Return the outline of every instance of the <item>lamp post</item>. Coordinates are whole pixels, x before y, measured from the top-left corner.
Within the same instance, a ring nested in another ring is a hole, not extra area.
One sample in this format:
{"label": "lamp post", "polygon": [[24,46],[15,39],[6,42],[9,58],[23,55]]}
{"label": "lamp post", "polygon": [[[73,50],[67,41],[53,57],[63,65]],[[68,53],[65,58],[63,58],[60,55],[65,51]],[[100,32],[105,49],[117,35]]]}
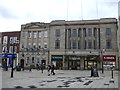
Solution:
{"label": "lamp post", "polygon": [[13,69],[14,63],[14,56],[15,58],[14,53],[16,44],[19,43],[17,40],[13,40],[12,39],[11,44],[13,48],[12,53],[13,51],[12,55],[13,53],[12,58],[12,63],[11,74],[11,78],[13,78],[13,73],[14,67]]}
{"label": "lamp post", "polygon": [[101,51],[100,49],[100,53],[101,57],[100,55],[100,60],[102,64],[102,75],[104,72],[104,68],[103,64],[104,66],[103,58],[103,54],[105,51],[104,47]]}

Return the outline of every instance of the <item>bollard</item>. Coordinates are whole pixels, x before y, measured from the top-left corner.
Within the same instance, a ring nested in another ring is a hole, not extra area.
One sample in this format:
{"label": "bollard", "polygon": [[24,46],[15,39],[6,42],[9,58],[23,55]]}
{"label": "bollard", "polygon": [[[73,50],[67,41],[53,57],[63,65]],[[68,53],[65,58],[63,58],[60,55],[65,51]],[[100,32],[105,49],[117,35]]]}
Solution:
{"label": "bollard", "polygon": [[111,72],[112,75],[112,79],[113,77],[113,70],[112,68],[112,74]]}

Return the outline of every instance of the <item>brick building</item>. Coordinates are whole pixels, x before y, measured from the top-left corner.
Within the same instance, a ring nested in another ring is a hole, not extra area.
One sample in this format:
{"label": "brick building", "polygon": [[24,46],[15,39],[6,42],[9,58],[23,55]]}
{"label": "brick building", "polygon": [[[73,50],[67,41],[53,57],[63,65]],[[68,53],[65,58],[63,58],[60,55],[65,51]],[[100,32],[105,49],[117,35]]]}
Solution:
{"label": "brick building", "polygon": [[12,63],[12,57],[15,57],[14,61],[14,65],[15,67],[18,63],[19,50],[20,42],[20,31],[14,31],[12,32],[2,32],[2,41],[1,39],[2,45],[2,52],[1,50],[2,54],[2,64],[3,66],[6,65],[9,67],[11,67]]}

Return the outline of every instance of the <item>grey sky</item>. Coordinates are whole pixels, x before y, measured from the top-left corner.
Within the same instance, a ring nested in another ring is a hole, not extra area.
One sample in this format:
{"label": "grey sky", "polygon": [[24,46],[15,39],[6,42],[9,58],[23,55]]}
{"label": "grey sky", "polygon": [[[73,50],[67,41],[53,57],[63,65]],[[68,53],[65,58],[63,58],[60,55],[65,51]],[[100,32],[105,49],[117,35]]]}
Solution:
{"label": "grey sky", "polygon": [[20,31],[21,25],[22,24],[24,24],[32,22],[50,22],[53,20],[86,20],[102,18],[106,18],[113,17],[117,18],[118,16],[118,1],[120,0],[0,0],[0,32],[11,31]]}

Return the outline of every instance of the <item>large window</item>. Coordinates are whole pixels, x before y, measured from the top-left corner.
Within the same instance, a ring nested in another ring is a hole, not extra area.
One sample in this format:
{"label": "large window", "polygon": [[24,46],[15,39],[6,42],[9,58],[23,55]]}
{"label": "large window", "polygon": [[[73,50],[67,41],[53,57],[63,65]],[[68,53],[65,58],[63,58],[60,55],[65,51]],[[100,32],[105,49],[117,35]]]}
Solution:
{"label": "large window", "polygon": [[55,32],[55,36],[58,37],[60,37],[60,29],[57,29]]}
{"label": "large window", "polygon": [[74,29],[72,31],[72,37],[77,37],[77,31],[78,30]]}
{"label": "large window", "polygon": [[31,46],[31,43],[28,43],[28,47],[30,50]]}
{"label": "large window", "polygon": [[33,48],[36,48],[36,43],[33,43]]}
{"label": "large window", "polygon": [[10,53],[14,52],[11,50],[13,50],[13,46],[10,46],[9,49],[9,53]]}
{"label": "large window", "polygon": [[83,28],[83,36],[86,37],[86,28]]}
{"label": "large window", "polygon": [[30,32],[28,32],[28,37],[31,38],[32,37],[32,33]]}
{"label": "large window", "polygon": [[112,49],[112,47],[111,40],[106,40],[106,49]]}
{"label": "large window", "polygon": [[3,39],[3,44],[7,44],[8,40],[8,36],[4,36]]}
{"label": "large window", "polygon": [[98,36],[97,35],[97,28],[94,28],[94,37]]}
{"label": "large window", "polygon": [[72,49],[76,49],[77,48],[77,44],[76,40],[72,40]]}
{"label": "large window", "polygon": [[60,49],[60,40],[56,40],[55,43],[55,49]]}
{"label": "large window", "polygon": [[112,35],[111,28],[106,28],[106,34],[107,36],[111,36]]}
{"label": "large window", "polygon": [[41,48],[41,43],[39,41],[38,46],[38,48]]}
{"label": "large window", "polygon": [[44,48],[47,49],[47,42],[44,42]]}
{"label": "large window", "polygon": [[91,37],[92,35],[92,28],[88,28],[88,36]]}
{"label": "large window", "polygon": [[44,31],[44,37],[48,37],[48,31]]}
{"label": "large window", "polygon": [[82,28],[78,29],[78,37],[81,37],[81,29]]}
{"label": "large window", "polygon": [[32,63],[35,63],[35,57],[36,56],[32,55]]}
{"label": "large window", "polygon": [[88,40],[88,49],[92,49],[92,40]]}
{"label": "large window", "polygon": [[25,38],[25,32],[21,32],[21,37],[24,38]]}
{"label": "large window", "polygon": [[26,48],[24,47],[24,43],[21,44],[21,49],[22,49]]}
{"label": "large window", "polygon": [[42,31],[38,32],[39,38],[43,37],[42,36],[41,32]]}
{"label": "large window", "polygon": [[34,38],[38,37],[37,36],[37,32],[34,32]]}

